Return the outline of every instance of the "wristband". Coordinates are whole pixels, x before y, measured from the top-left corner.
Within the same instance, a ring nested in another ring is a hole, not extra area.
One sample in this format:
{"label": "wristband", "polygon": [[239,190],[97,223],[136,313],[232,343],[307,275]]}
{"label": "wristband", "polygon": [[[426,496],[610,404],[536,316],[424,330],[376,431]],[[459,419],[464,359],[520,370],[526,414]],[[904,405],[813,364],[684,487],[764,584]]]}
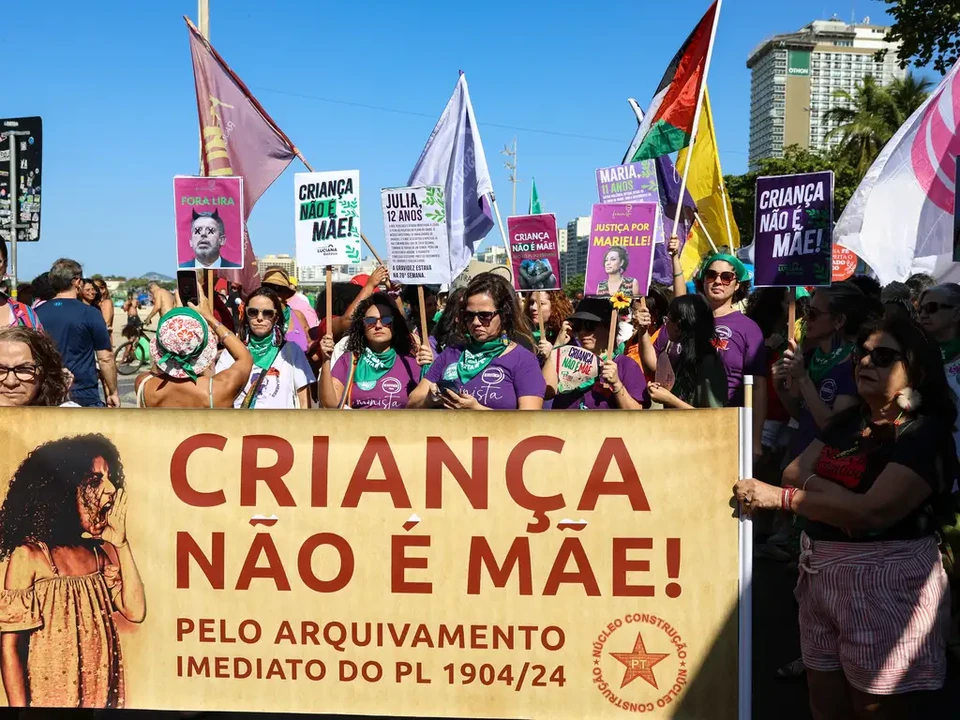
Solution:
{"label": "wristband", "polygon": [[798,490],[797,488],[790,486],[785,486],[781,492],[781,509],[787,512],[792,512],[792,502]]}
{"label": "wristband", "polygon": [[809,475],[803,483],[801,487],[801,489],[805,490],[806,486],[809,481],[815,477],[817,477],[816,473]]}
{"label": "wristband", "polygon": [[678,278],[683,277],[683,272],[679,272],[681,273],[675,273],[673,276],[674,278]]}

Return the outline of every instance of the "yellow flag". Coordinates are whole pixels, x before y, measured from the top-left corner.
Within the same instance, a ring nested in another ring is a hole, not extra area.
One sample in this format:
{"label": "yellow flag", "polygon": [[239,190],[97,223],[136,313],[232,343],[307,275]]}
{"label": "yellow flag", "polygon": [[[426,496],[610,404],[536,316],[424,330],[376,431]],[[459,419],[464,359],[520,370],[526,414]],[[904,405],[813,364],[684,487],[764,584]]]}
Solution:
{"label": "yellow flag", "polygon": [[706,233],[699,223],[695,223],[691,234],[686,243],[681,258],[685,278],[690,279],[704,256],[713,251],[708,236],[719,249],[725,246],[732,250],[740,247],[739,231],[734,220],[732,207],[724,184],[708,93],[705,89],[698,129],[692,152],[688,148],[679,151],[676,168],[682,176],[689,158],[690,166],[687,184],[687,189],[697,206],[700,219],[706,228]]}

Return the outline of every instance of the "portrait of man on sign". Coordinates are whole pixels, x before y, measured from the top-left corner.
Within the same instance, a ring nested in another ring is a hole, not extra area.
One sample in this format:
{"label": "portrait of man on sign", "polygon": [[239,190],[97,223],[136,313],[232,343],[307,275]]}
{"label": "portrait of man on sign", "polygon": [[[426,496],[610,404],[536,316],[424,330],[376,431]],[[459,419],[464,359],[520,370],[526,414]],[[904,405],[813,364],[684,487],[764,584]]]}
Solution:
{"label": "portrait of man on sign", "polygon": [[221,257],[221,250],[227,241],[227,235],[218,210],[214,210],[210,212],[199,212],[193,209],[190,238],[190,247],[196,258],[178,264],[180,268],[214,269],[219,268],[239,268],[239,264]]}

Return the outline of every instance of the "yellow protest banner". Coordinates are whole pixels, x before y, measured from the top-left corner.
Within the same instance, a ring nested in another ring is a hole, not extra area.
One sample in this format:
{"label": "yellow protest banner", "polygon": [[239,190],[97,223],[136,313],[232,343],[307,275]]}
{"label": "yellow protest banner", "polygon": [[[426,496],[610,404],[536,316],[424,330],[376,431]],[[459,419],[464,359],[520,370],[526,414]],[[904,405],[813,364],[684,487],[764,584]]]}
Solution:
{"label": "yellow protest banner", "polygon": [[0,601],[4,689],[14,703],[63,704],[173,710],[229,710],[514,718],[618,718],[629,714],[721,720],[737,717],[738,525],[727,502],[740,465],[737,410],[613,413],[515,413],[364,412],[90,411],[33,408],[0,411],[6,439],[0,448],[0,556],[6,578]]}

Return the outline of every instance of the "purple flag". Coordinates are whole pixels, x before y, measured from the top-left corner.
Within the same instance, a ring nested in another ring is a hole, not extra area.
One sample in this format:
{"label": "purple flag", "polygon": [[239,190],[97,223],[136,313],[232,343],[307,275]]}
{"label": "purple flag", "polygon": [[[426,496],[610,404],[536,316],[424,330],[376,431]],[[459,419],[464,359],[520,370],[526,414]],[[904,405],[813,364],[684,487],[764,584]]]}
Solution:
{"label": "purple flag", "polygon": [[[687,237],[693,225],[696,205],[688,191],[684,190],[683,206],[679,226],[675,228],[674,223],[679,198],[681,179],[672,161],[667,154],[656,159],[661,208],[664,216],[664,237],[668,240],[673,233],[680,237],[680,252],[682,253]],[[673,287],[673,266],[665,243],[654,246],[653,281]]]}
{"label": "purple flag", "polygon": [[[184,17],[188,26],[195,79],[201,140],[202,144],[202,174],[209,176],[240,175],[244,177],[245,214],[249,215],[258,199],[286,168],[297,154],[295,146],[270,117],[235,73],[188,19]],[[246,293],[260,285],[256,258],[244,223],[244,248],[245,266],[242,270],[219,271],[219,275],[231,282],[241,282]]]}

